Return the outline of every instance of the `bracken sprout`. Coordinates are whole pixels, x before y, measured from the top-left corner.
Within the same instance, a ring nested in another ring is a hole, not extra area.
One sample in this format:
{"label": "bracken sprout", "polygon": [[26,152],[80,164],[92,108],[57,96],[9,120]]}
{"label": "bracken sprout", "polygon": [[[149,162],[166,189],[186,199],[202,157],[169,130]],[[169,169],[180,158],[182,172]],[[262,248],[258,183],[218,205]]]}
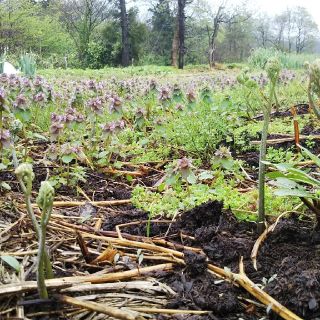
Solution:
{"label": "bracken sprout", "polygon": [[258,219],[257,232],[262,233],[265,226],[265,174],[266,166],[264,162],[266,159],[267,140],[268,130],[273,102],[275,95],[275,91],[281,69],[280,61],[275,57],[269,59],[266,65],[266,69],[269,80],[269,94],[268,101],[267,105],[263,109],[264,119],[262,131],[261,143],[260,147],[259,166],[259,174],[258,189],[259,193],[258,212]]}
{"label": "bracken sprout", "polygon": [[319,100],[320,98],[320,59],[316,59],[313,63],[306,63],[306,65],[308,69],[309,76],[308,89],[308,95],[309,103],[313,111],[319,120],[320,120],[320,110],[318,106],[316,104],[313,97],[315,94]]}
{"label": "bracken sprout", "polygon": [[39,294],[41,298],[47,298],[46,290],[44,286],[44,278],[53,278],[52,268],[48,252],[45,246],[45,240],[46,226],[50,217],[52,209],[54,192],[53,187],[47,182],[42,182],[37,201],[37,203],[42,211],[41,220],[40,225],[38,222],[33,210],[31,200],[32,188],[32,184],[35,176],[31,164],[27,163],[22,163],[14,170],[25,198],[26,208],[31,220],[39,242],[38,261],[38,284]]}

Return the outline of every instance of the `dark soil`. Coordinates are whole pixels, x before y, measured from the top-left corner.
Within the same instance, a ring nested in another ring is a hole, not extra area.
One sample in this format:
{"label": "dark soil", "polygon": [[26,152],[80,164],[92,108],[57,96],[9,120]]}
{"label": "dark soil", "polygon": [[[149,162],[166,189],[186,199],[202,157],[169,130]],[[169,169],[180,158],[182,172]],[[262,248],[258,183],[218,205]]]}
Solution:
{"label": "dark soil", "polygon": [[[203,249],[205,255],[194,253],[189,251],[185,252],[186,267],[181,269],[176,268],[176,272],[161,277],[161,280],[168,284],[177,292],[177,296],[169,303],[168,308],[174,308],[204,310],[211,310],[213,315],[203,317],[197,316],[173,317],[178,319],[259,319],[266,315],[266,309],[258,308],[247,302],[243,305],[237,297],[250,298],[245,291],[227,282],[222,282],[206,272],[208,260],[215,265],[228,268],[234,272],[238,272],[239,257],[244,257],[245,270],[249,278],[257,284],[262,284],[270,295],[304,319],[316,319],[320,317],[320,231],[314,231],[311,221],[302,221],[295,217],[280,221],[274,232],[270,234],[260,249],[258,257],[258,271],[254,270],[250,257],[251,251],[257,237],[254,223],[241,222],[237,221],[231,212],[222,210],[222,203],[216,201],[209,202],[183,214],[171,227],[169,233],[170,240],[174,242]],[[147,215],[137,210],[128,214],[107,217],[104,230],[114,230],[115,225],[136,220],[143,220],[147,219]],[[147,233],[145,224],[138,224],[129,227],[123,228],[123,232],[143,236]],[[162,235],[168,230],[168,225],[162,224],[151,224],[152,235]],[[182,242],[181,234],[195,237],[194,241],[184,236]],[[269,319],[277,319],[277,315],[269,314]],[[167,319],[172,317],[162,316],[158,319]],[[268,283],[271,276],[275,279]]]}
{"label": "dark soil", "polygon": [[[294,106],[296,109],[297,115],[302,115],[310,113],[310,109],[308,104],[304,103],[301,103]],[[288,109],[284,111],[278,111],[272,112],[271,116],[274,117],[282,118],[283,117],[288,117],[292,116],[292,114],[291,109]],[[256,120],[261,120],[263,119],[263,115],[259,115],[254,118]]]}

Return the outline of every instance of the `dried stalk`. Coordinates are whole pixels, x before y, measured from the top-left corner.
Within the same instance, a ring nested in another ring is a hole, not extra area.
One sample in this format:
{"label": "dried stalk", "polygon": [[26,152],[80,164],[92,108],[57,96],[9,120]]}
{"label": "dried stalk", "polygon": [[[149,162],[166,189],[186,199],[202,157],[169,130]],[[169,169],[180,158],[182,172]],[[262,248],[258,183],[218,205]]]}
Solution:
{"label": "dried stalk", "polygon": [[93,302],[87,301],[83,301],[76,298],[71,297],[63,295],[60,295],[56,297],[58,301],[78,307],[84,308],[93,311],[105,314],[112,317],[123,320],[141,320],[145,319],[143,317],[139,315],[135,315],[126,311],[121,310],[117,308],[107,306]]}
{"label": "dried stalk", "polygon": [[[129,204],[131,203],[131,199],[128,199],[124,200],[119,200],[99,201],[54,201],[53,203],[53,207],[70,207],[83,206],[87,203],[89,203],[94,206],[101,207],[113,206],[118,205],[124,205]],[[32,204],[31,206],[32,208],[36,208],[39,206],[36,204]],[[26,205],[22,203],[21,207],[26,207]]]}
{"label": "dried stalk", "polygon": [[104,168],[100,170],[102,171],[100,172],[106,173],[120,175],[128,175],[136,177],[140,177],[144,176],[149,172],[145,171],[146,172],[138,171],[132,171],[120,170],[109,168]]}
{"label": "dried stalk", "polygon": [[225,270],[215,266],[211,264],[208,265],[208,269],[240,285],[249,292],[249,293],[266,306],[270,307],[274,312],[286,320],[304,320],[298,316],[282,305],[278,301],[274,299],[261,289],[247,277],[244,271],[243,261],[242,257],[239,266],[239,273],[234,273],[225,271]]}
{"label": "dried stalk", "polygon": [[[146,267],[120,272],[99,275],[79,276],[68,277],[53,279],[49,279],[45,281],[46,287],[48,288],[55,289],[71,287],[82,283],[100,283],[113,282],[120,281],[133,278],[139,276],[145,275],[153,272],[162,271],[169,271],[173,269],[173,263],[166,263],[153,266]],[[0,296],[12,294],[16,294],[31,291],[37,290],[37,281],[25,281],[27,282],[16,284],[13,283],[9,284],[0,286]]]}
{"label": "dried stalk", "polygon": [[[277,225],[280,219],[285,215],[290,213],[292,211],[287,211],[278,216],[275,222],[267,228],[264,231],[259,237],[256,241],[254,245],[251,253],[251,257],[255,270],[257,270],[257,257],[258,251],[261,245],[265,240],[267,236],[270,232],[273,232]],[[293,211],[293,212],[299,209],[302,205],[303,204],[300,204],[294,208]]]}
{"label": "dried stalk", "polygon": [[156,314],[179,314],[183,315],[184,314],[203,315],[211,313],[211,311],[195,310],[187,310],[167,309],[140,307],[130,307],[130,310],[132,310],[145,313]]}
{"label": "dried stalk", "polygon": [[[295,136],[290,136],[290,137],[271,139],[269,139],[265,142],[269,145],[279,144],[279,143],[295,141]],[[316,140],[320,140],[320,135],[307,135],[309,136],[304,135],[300,135],[299,138],[300,141],[303,140],[311,139]],[[261,142],[259,141],[251,141],[251,144],[256,145],[260,145]]]}

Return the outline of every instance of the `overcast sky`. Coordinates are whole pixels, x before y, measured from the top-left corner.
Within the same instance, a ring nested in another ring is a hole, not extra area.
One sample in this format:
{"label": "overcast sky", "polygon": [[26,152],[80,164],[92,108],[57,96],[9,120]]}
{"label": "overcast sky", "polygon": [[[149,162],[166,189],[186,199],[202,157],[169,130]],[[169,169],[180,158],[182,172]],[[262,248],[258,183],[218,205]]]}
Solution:
{"label": "overcast sky", "polygon": [[[283,11],[288,7],[302,6],[306,8],[314,18],[320,29],[320,0],[247,0],[248,6],[254,13],[265,12],[272,16],[277,14]],[[138,8],[139,6],[141,17],[145,18],[148,13],[148,5],[149,1],[128,0],[129,7],[138,3],[139,3]],[[213,5],[212,6],[214,9],[222,0],[206,0]],[[225,0],[228,4],[232,3],[237,4],[242,3],[246,0]]]}
{"label": "overcast sky", "polygon": [[[269,13],[270,15],[274,15],[284,10],[288,7],[292,7],[299,6],[305,7],[313,17],[320,29],[320,0],[251,0],[249,2],[249,6],[254,9],[257,8],[262,11]],[[215,1],[211,0],[209,1]]]}

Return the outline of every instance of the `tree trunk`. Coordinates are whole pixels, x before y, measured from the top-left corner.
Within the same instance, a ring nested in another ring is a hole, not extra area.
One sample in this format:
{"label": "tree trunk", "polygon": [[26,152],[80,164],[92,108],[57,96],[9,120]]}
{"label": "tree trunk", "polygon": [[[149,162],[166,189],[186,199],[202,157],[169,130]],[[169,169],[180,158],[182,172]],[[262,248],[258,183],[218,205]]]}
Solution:
{"label": "tree trunk", "polygon": [[178,0],[178,22],[179,48],[179,55],[178,68],[183,70],[184,64],[185,42],[185,10],[186,0]]}
{"label": "tree trunk", "polygon": [[122,66],[126,67],[129,66],[130,62],[130,55],[129,34],[129,29],[128,18],[126,8],[126,1],[124,0],[119,0],[120,2],[120,11],[121,19],[122,39]]}
{"label": "tree trunk", "polygon": [[177,15],[176,22],[173,39],[172,44],[172,61],[171,65],[174,67],[178,67],[179,48],[179,20]]}
{"label": "tree trunk", "polygon": [[220,6],[214,19],[213,31],[212,32],[210,37],[210,34],[208,26],[207,29],[209,37],[209,62],[210,68],[213,68],[215,65],[215,58],[216,42],[216,38],[217,38],[220,26],[221,21],[222,22],[221,18],[221,14],[223,10],[223,8],[224,7]]}

